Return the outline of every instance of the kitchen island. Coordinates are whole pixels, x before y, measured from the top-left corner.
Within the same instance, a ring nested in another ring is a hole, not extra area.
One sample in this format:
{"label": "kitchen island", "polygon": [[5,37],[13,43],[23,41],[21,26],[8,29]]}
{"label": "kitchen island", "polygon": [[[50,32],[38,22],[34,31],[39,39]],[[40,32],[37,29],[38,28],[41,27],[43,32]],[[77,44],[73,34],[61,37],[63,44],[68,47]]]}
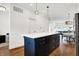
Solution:
{"label": "kitchen island", "polygon": [[58,33],[38,33],[40,34],[35,34],[23,35],[24,37],[24,55],[27,56],[47,56],[58,47],[59,47],[60,43],[60,34]]}

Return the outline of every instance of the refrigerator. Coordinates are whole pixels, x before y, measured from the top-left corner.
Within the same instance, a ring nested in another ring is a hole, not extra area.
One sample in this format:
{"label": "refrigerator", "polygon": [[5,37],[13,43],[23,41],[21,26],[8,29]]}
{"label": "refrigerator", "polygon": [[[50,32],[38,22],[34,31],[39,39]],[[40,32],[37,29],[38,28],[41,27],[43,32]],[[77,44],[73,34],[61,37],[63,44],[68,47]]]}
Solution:
{"label": "refrigerator", "polygon": [[76,56],[79,56],[79,13],[76,13],[75,16],[75,31],[76,37],[75,35],[76,39]]}

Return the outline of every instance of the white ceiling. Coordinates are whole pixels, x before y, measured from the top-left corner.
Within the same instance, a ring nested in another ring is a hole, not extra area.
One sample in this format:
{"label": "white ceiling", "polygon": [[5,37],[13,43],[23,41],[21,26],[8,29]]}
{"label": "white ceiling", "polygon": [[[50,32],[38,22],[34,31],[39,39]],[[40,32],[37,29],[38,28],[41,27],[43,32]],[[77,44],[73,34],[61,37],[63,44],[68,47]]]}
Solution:
{"label": "white ceiling", "polygon": [[[37,9],[41,12],[39,13],[47,14],[47,10],[46,6],[49,5],[49,9],[48,13],[49,11],[49,16],[53,18],[61,19],[62,18],[67,18],[68,14],[68,13],[72,13],[77,12],[78,6],[78,4],[76,3],[38,3],[37,5]],[[35,10],[36,4],[34,3],[20,3],[19,5],[31,11],[34,11]]]}

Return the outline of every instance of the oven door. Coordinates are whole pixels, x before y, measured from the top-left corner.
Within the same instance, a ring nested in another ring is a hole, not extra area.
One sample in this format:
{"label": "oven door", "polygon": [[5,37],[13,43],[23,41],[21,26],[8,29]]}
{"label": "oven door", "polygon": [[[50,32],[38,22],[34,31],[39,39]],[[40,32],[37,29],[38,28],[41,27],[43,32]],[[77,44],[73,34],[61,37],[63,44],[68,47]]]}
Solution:
{"label": "oven door", "polygon": [[5,43],[6,41],[6,36],[4,35],[0,35],[0,43]]}

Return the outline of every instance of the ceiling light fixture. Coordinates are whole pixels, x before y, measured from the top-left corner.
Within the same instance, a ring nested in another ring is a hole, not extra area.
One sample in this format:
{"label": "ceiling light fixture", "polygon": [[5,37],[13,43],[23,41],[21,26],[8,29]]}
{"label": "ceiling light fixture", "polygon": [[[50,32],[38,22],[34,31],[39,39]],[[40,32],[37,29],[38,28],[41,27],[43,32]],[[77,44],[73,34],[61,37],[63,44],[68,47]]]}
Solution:
{"label": "ceiling light fixture", "polygon": [[6,9],[6,7],[2,6],[0,6],[0,11],[5,11]]}
{"label": "ceiling light fixture", "polygon": [[68,20],[70,20],[70,13],[68,13]]}
{"label": "ceiling light fixture", "polygon": [[48,11],[49,7],[50,6],[45,7],[47,8],[47,16],[49,16],[49,12],[48,14],[49,10]]}
{"label": "ceiling light fixture", "polygon": [[35,15],[39,15],[39,11],[37,7],[37,3],[36,2],[35,12],[34,10]]}
{"label": "ceiling light fixture", "polygon": [[70,19],[70,13],[68,13],[68,21],[64,22],[68,25],[72,25],[72,21]]}
{"label": "ceiling light fixture", "polygon": [[50,20],[49,11],[49,5],[46,6],[47,10],[47,14],[48,20]]}

